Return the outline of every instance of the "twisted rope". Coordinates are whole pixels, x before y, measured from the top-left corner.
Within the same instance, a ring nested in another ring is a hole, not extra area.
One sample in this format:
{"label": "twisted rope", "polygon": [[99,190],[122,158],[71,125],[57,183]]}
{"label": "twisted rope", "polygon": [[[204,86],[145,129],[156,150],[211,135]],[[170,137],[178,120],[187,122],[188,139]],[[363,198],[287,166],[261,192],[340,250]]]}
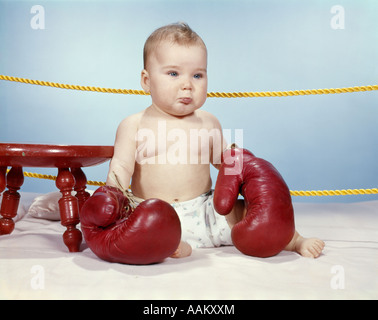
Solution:
{"label": "twisted rope", "polygon": [[[42,174],[36,173],[27,172],[23,172],[24,176],[26,177],[42,179],[53,180],[55,181],[57,177],[53,175]],[[87,185],[98,186],[103,186],[107,183],[98,181],[87,180]],[[9,170],[10,169],[6,170],[9,171]]]}
{"label": "twisted rope", "polygon": [[331,196],[352,195],[357,195],[378,194],[378,188],[372,188],[370,189],[350,189],[344,190],[346,189],[340,190],[318,190],[304,191],[290,190],[290,194],[293,196]]}
{"label": "twisted rope", "polygon": [[[210,98],[240,98],[263,97],[279,97],[311,95],[349,93],[371,91],[378,90],[378,85],[369,85],[365,86],[360,86],[340,88],[311,89],[303,90],[277,91],[255,92],[210,92],[206,94]],[[66,84],[22,78],[3,75],[0,75],[0,80],[10,81],[23,83],[43,86],[47,86],[64,89],[99,92],[104,93],[122,94],[137,95],[150,95],[143,90],[121,89],[117,89],[97,87]]]}
{"label": "twisted rope", "polygon": [[[284,91],[250,92],[209,92],[206,96],[213,98],[234,98],[257,97],[281,97],[305,95],[336,94],[345,93],[360,92],[378,90],[378,85],[370,85],[366,86],[360,86],[340,88],[298,90]],[[107,93],[138,95],[150,95],[142,90],[104,88],[100,87],[87,86],[64,84],[52,82],[0,75],[0,80],[3,80],[37,85],[54,87],[56,88]],[[293,196],[328,196],[351,195],[378,194],[378,188],[373,188],[369,189],[325,190],[311,190],[307,191],[299,190],[290,190],[290,194]],[[29,177],[43,179],[56,180],[56,176],[28,172],[24,172],[25,177]],[[87,180],[87,185],[98,186],[102,186],[106,184],[103,182]]]}
{"label": "twisted rope", "polygon": [[[378,188],[372,188],[368,189],[346,189],[340,190],[311,190],[307,191],[301,190],[290,190],[290,194],[293,196],[330,196],[353,195],[365,195],[378,194]],[[52,180],[56,180],[56,176],[51,175],[34,173],[28,172],[24,172],[24,176],[27,177],[35,178]],[[107,183],[104,182],[87,180],[87,185],[96,186],[103,186]]]}
{"label": "twisted rope", "polygon": [[146,93],[142,90],[120,89],[105,88],[89,86],[74,85],[68,84],[64,84],[52,82],[28,79],[8,76],[0,75],[0,80],[3,80],[23,83],[44,86],[48,86],[57,88],[66,89],[86,91],[92,91],[105,93],[124,94],[145,95],[149,95]]}

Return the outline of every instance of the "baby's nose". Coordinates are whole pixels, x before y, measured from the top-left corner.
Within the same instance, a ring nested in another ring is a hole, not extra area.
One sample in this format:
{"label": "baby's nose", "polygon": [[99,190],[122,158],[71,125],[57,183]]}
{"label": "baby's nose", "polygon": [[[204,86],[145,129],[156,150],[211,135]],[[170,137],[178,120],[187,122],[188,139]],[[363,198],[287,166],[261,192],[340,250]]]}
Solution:
{"label": "baby's nose", "polygon": [[192,83],[189,79],[185,79],[182,84],[182,90],[192,90],[193,86],[192,87]]}

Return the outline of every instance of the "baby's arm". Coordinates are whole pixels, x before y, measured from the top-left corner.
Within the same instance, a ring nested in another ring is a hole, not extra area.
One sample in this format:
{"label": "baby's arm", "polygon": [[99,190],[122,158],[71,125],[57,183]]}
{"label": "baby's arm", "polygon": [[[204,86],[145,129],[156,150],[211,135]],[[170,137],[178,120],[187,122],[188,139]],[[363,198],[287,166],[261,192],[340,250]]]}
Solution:
{"label": "baby's arm", "polygon": [[110,165],[106,185],[117,187],[119,187],[115,177],[117,177],[118,182],[124,189],[128,189],[132,175],[133,175],[135,164],[135,158],[136,144],[135,135],[137,130],[138,122],[136,118],[135,120],[136,115],[129,116],[121,122],[117,130],[114,148],[114,153]]}
{"label": "baby's arm", "polygon": [[223,136],[222,127],[219,121],[214,115],[208,113],[211,126],[217,133],[214,136],[212,141],[210,159],[211,164],[217,169],[219,170],[221,163],[222,158],[222,154],[226,148],[227,147],[227,143]]}

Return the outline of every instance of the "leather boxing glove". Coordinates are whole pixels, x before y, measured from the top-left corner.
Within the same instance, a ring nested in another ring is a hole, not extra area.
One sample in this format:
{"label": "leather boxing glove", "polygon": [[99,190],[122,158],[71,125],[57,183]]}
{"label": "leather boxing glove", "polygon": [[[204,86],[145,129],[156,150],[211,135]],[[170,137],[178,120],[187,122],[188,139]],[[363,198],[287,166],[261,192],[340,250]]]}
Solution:
{"label": "leather boxing glove", "polygon": [[129,264],[149,264],[161,262],[175,252],[179,245],[181,237],[181,228],[180,221],[173,207],[165,201],[154,199],[145,200],[133,210],[129,204],[128,198],[118,189],[114,187],[107,186],[98,188],[95,192],[84,204],[80,213],[81,227],[85,241],[90,249],[100,258],[106,261]]}
{"label": "leather boxing glove", "polygon": [[244,198],[244,203],[246,210],[246,215],[240,222],[236,223],[232,229],[231,235],[233,243],[238,250],[247,255],[259,257],[267,257],[275,255],[282,251],[291,240],[295,232],[294,215],[290,192],[285,182],[280,174],[270,162],[256,157],[246,149],[235,148],[226,150],[223,155],[223,160],[218,175],[214,192],[214,208],[220,214],[225,215],[231,212],[240,193]]}

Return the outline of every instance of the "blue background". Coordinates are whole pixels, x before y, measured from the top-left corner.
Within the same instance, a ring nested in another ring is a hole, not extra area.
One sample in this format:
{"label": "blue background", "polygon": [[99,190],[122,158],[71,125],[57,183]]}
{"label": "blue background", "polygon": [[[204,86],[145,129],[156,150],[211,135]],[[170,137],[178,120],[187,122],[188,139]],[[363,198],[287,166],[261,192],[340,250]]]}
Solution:
{"label": "blue background", "polygon": [[[0,74],[62,83],[115,88],[140,89],[140,77],[143,45],[149,34],[158,27],[172,22],[185,21],[203,38],[208,48],[209,91],[270,91],[345,87],[378,84],[378,3],[374,0],[325,1],[315,0],[262,1],[218,0],[162,1],[0,1]],[[283,176],[291,190],[315,190],[377,187],[378,167],[378,91],[371,92],[276,98],[247,98],[227,99],[209,98],[203,108],[216,115],[226,130],[243,129],[244,146],[259,156],[273,163]],[[12,142],[113,145],[118,123],[128,115],[141,111],[150,104],[150,97],[65,90],[4,81],[0,81],[0,142]],[[362,196],[316,197],[293,197],[294,201],[331,201],[346,202],[378,199],[377,195]],[[53,181],[26,178],[22,191],[47,192],[55,189]],[[35,4],[42,5],[45,11],[45,30],[34,30],[30,23],[35,14],[30,11]],[[345,11],[345,29],[333,29],[330,22],[335,15],[330,9],[335,5],[341,5]],[[108,168],[107,164],[84,169],[89,180],[105,181]],[[55,169],[25,168],[24,171],[57,174]],[[213,170],[212,174],[215,181],[217,171]]]}

